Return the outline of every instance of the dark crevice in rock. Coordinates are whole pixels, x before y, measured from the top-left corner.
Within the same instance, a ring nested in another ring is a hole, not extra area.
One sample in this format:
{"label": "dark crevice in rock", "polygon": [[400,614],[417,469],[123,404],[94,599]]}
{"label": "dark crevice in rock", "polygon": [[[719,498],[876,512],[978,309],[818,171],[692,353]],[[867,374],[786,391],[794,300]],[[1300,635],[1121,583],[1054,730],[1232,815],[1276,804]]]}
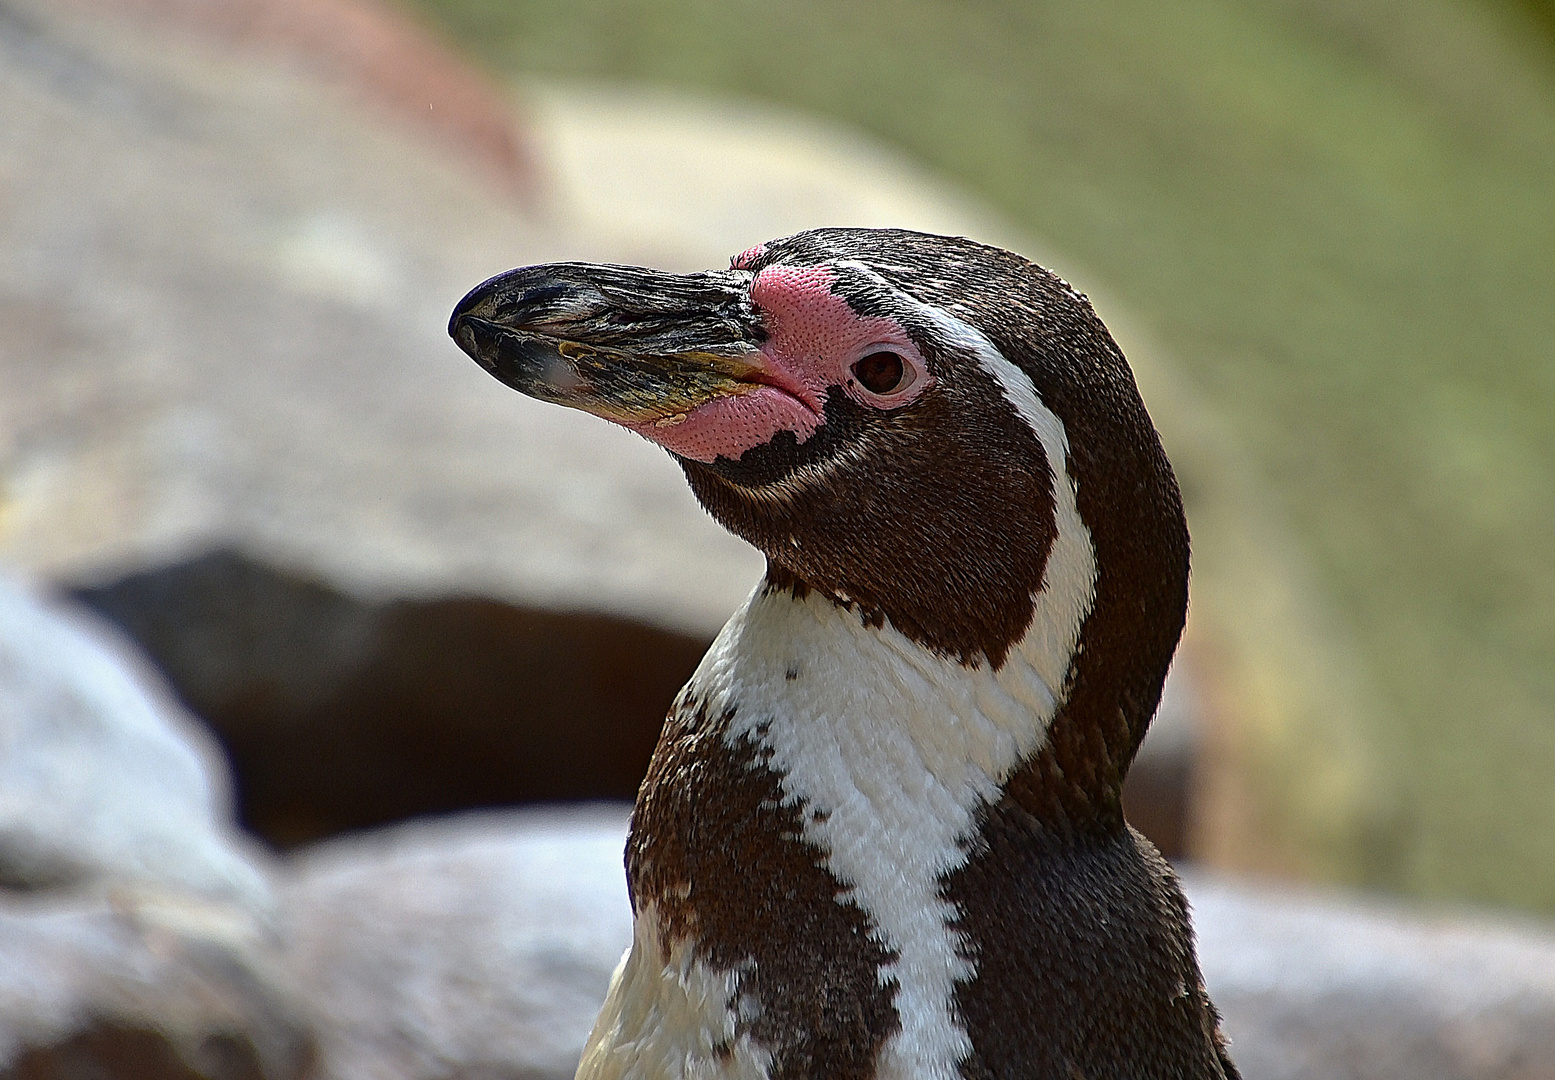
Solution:
{"label": "dark crevice in rock", "polygon": [[481,597],[371,603],[227,549],[188,561],[73,590],[73,595],[121,626],[148,652],[188,706],[211,725],[232,758],[242,822],[283,848],[339,832],[427,813],[528,802],[633,797],[671,699],[699,661],[708,641],[614,617],[531,609]]}
{"label": "dark crevice in rock", "polygon": [[267,1070],[259,1052],[246,1035],[236,1032],[209,1033],[197,1046],[181,1049],[162,1031],[104,1021],[88,1027],[64,1041],[23,1051],[0,1075],[0,1080],[231,1080],[286,1080],[310,1073],[314,1056],[311,1046],[295,1046],[285,1060],[272,1062]]}

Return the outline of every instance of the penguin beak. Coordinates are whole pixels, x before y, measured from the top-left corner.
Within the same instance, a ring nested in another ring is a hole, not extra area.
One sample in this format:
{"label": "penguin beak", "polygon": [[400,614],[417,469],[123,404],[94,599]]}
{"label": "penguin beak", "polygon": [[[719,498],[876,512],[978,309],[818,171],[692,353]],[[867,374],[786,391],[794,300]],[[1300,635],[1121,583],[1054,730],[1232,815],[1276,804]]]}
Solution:
{"label": "penguin beak", "polygon": [[735,270],[678,275],[643,268],[585,263],[559,263],[518,268],[495,277],[472,290],[455,308],[448,329],[455,342],[493,376],[525,395],[579,409],[634,428],[674,423],[696,407],[714,399],[752,392],[765,382],[763,361],[757,351],[766,337],[750,298],[751,272]]}

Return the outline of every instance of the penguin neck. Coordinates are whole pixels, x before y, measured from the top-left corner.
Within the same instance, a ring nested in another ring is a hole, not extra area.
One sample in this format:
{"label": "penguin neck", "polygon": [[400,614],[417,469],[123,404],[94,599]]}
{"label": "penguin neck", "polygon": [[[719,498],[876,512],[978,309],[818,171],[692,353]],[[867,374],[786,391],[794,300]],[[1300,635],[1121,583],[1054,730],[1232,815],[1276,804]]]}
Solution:
{"label": "penguin neck", "polygon": [[[1041,622],[999,665],[966,666],[815,592],[795,593],[763,583],[727,625],[678,700],[639,800],[629,858],[635,907],[666,921],[665,931],[697,935],[701,953],[716,966],[766,971],[774,964],[748,926],[776,901],[806,929],[769,928],[789,953],[782,961],[809,967],[775,982],[790,982],[839,962],[833,951],[857,938],[873,944],[855,959],[863,1014],[878,997],[883,1020],[859,1035],[877,1045],[880,1075],[938,1076],[971,1051],[968,1033],[955,1014],[956,986],[976,976],[976,948],[957,927],[961,912],[944,894],[944,881],[969,861],[983,812],[1000,799],[1011,776],[1039,754],[1062,697],[1087,598],[1065,597],[1067,633]],[[747,908],[744,920],[724,918],[714,907]],[[787,1036],[775,1018],[766,1042]],[[721,822],[737,823],[738,836],[718,832]],[[756,860],[750,851],[786,853]],[[725,867],[729,851],[744,857]]]}

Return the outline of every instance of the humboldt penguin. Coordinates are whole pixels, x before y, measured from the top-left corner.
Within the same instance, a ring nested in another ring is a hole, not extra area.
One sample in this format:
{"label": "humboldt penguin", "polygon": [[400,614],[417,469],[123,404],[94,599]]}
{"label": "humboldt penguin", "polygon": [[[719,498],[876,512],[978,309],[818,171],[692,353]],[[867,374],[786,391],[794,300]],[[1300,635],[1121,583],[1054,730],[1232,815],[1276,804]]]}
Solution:
{"label": "humboldt penguin", "polygon": [[525,267],[490,278],[460,301],[449,327],[454,340],[492,375],[522,393],[601,416],[666,448],[711,516],[766,554],[767,571],[672,705],[634,808],[625,858],[636,931],[580,1063],[579,1078],[824,1080],[1217,1080],[1237,1077],[1200,974],[1184,894],[1166,861],[1123,819],[1120,785],[1156,708],[1188,606],[1189,540],[1177,484],[1123,356],[1084,295],[1023,257],[968,240],[899,230],[820,229],[752,247],[722,270],[687,274],[578,262]]}

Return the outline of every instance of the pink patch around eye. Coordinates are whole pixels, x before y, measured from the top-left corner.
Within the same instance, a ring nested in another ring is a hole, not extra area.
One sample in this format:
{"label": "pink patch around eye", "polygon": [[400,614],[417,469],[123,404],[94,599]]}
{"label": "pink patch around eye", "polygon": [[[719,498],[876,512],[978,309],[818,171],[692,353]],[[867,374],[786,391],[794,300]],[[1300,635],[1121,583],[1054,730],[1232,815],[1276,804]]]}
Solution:
{"label": "pink patch around eye", "polygon": [[[765,383],[744,394],[716,399],[665,425],[631,425],[635,431],[684,457],[708,463],[721,456],[735,461],[750,449],[766,444],[783,431],[792,431],[802,444],[824,423],[824,403],[831,388],[839,385],[858,403],[881,410],[900,407],[920,395],[933,382],[921,353],[894,319],[858,316],[832,289],[836,274],[828,267],[776,267],[762,269],[753,279],[750,298],[762,314],[769,336],[757,355],[765,370]],[[847,369],[861,357],[880,350],[899,353],[910,376],[902,389],[888,395],[873,395],[858,385]],[[734,259],[734,267],[749,256],[749,252]]]}
{"label": "pink patch around eye", "polygon": [[[836,274],[828,267],[770,267],[757,274],[751,289],[752,299],[766,319],[770,337],[761,352],[795,373],[823,399],[830,386],[841,385],[856,402],[871,408],[892,409],[905,405],[926,390],[933,381],[921,352],[896,320],[882,316],[861,317],[832,289]],[[851,376],[850,366],[871,352],[892,351],[902,358],[906,378],[900,389],[886,395],[871,394]]]}

